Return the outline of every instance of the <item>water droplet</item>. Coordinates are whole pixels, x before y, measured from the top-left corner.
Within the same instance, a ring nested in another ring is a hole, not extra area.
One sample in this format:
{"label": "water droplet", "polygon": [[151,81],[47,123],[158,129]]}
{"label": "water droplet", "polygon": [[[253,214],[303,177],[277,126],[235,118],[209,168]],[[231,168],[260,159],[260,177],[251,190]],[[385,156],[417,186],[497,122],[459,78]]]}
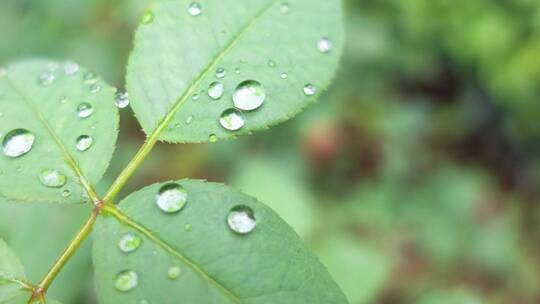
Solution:
{"label": "water droplet", "polygon": [[197,2],[192,2],[188,7],[188,13],[192,16],[198,16],[202,13],[202,9],[201,5]]}
{"label": "water droplet", "polygon": [[187,120],[185,121],[187,125],[191,124],[191,123],[193,120],[193,116],[189,116],[185,119]]}
{"label": "water droplet", "polygon": [[248,80],[239,84],[235,91],[233,95],[234,106],[239,109],[249,111],[257,109],[264,103],[266,96],[266,92],[264,86],[258,82],[254,80]]}
{"label": "water droplet", "polygon": [[77,116],[81,118],[86,118],[92,115],[94,110],[93,111],[93,107],[90,104],[86,103],[81,103],[77,108]]}
{"label": "water droplet", "polygon": [[44,86],[48,86],[52,84],[54,82],[55,78],[54,74],[50,72],[45,72],[39,76],[39,82]]}
{"label": "water droplet", "polygon": [[115,104],[118,108],[122,109],[127,107],[129,104],[130,103],[129,96],[128,92],[118,92],[116,95]]}
{"label": "water droplet", "polygon": [[141,19],[141,23],[144,24],[149,24],[153,22],[154,18],[154,14],[151,10],[145,12]]}
{"label": "water droplet", "polygon": [[227,223],[230,229],[239,234],[245,234],[249,233],[254,230],[257,224],[254,214],[253,210],[249,207],[244,205],[240,205],[232,208],[229,213],[227,219]]}
{"label": "water droplet", "polygon": [[305,95],[310,96],[312,96],[316,94],[317,90],[315,86],[311,84],[306,84],[304,88],[303,90],[304,90]]}
{"label": "water droplet", "polygon": [[241,73],[241,69],[239,68],[235,68],[235,72],[236,74],[240,74]]}
{"label": "water droplet", "polygon": [[132,233],[127,233],[121,237],[118,243],[118,246],[120,250],[124,253],[131,253],[137,250],[140,246],[142,242],[142,239],[138,236]]}
{"label": "water droplet", "polygon": [[225,77],[226,75],[226,70],[223,68],[219,68],[216,70],[216,74],[215,74],[217,78],[221,78],[220,79]]}
{"label": "water droplet", "polygon": [[224,91],[224,86],[222,83],[218,82],[215,82],[211,83],[208,90],[208,94],[211,98],[215,100],[219,100],[223,95]]}
{"label": "water droplet", "polygon": [[69,190],[66,190],[62,191],[62,196],[66,198],[70,196],[71,195],[71,191]]}
{"label": "water droplet", "polygon": [[0,67],[0,78],[2,78],[6,76],[7,74],[7,69],[3,67]]}
{"label": "water droplet", "polygon": [[60,97],[60,103],[64,104],[68,101],[68,97],[64,95]]}
{"label": "water droplet", "polygon": [[217,135],[213,134],[212,134],[210,135],[209,136],[209,141],[210,143],[214,143],[217,142],[218,138]]}
{"label": "water droplet", "polygon": [[10,157],[15,158],[19,157],[29,152],[31,149],[35,139],[35,137],[30,131],[23,129],[16,129],[7,133],[2,141],[2,145],[4,154]]}
{"label": "water droplet", "polygon": [[70,61],[69,61],[64,64],[64,73],[69,76],[74,75],[78,72],[80,68],[78,64],[74,62]]}
{"label": "water droplet", "polygon": [[268,66],[273,68],[277,66],[278,65],[274,62],[276,61],[270,60],[269,60],[267,64],[268,64]]}
{"label": "water droplet", "polygon": [[49,169],[45,169],[41,171],[39,178],[42,184],[48,187],[57,188],[59,188],[65,185],[67,181],[67,177],[61,173],[57,170]]}
{"label": "water droplet", "polygon": [[124,270],[117,274],[114,282],[114,286],[118,291],[123,292],[127,292],[132,290],[138,286],[138,283],[139,279],[138,275],[135,271],[129,270]]}
{"label": "water droplet", "polygon": [[159,208],[164,212],[169,213],[175,213],[181,210],[186,205],[187,201],[187,192],[185,188],[180,185],[176,183],[170,183],[161,187],[156,197],[156,203]]}
{"label": "water droplet", "polygon": [[168,278],[171,280],[176,280],[181,273],[181,268],[178,266],[171,266],[168,270]]}
{"label": "water droplet", "polygon": [[184,230],[187,231],[191,231],[192,227],[192,224],[188,223],[184,225]]}
{"label": "water droplet", "polygon": [[287,73],[283,73],[279,76],[283,79],[287,79],[288,78],[288,74]]}
{"label": "water droplet", "polygon": [[280,12],[284,14],[287,14],[288,13],[290,8],[288,3],[282,3],[280,6]]}
{"label": "water droplet", "polygon": [[84,83],[88,85],[92,85],[96,83],[99,79],[95,74],[91,72],[86,72],[83,77]]}
{"label": "water droplet", "polygon": [[78,137],[76,141],[76,146],[77,150],[82,151],[80,152],[86,151],[92,146],[93,142],[93,138],[87,135],[82,135]]}
{"label": "water droplet", "polygon": [[332,51],[333,47],[333,43],[327,38],[321,38],[317,43],[317,49],[322,53],[328,53]]}
{"label": "water droplet", "polygon": [[221,115],[219,121],[222,127],[226,129],[231,131],[235,131],[240,129],[245,125],[245,121],[243,116],[241,112],[239,110],[232,108],[225,110]]}
{"label": "water droplet", "polygon": [[193,102],[194,101],[197,101],[199,98],[199,94],[195,93],[192,97]]}
{"label": "water droplet", "polygon": [[101,91],[101,86],[97,84],[93,84],[92,86],[91,84],[90,91],[93,94],[97,93]]}

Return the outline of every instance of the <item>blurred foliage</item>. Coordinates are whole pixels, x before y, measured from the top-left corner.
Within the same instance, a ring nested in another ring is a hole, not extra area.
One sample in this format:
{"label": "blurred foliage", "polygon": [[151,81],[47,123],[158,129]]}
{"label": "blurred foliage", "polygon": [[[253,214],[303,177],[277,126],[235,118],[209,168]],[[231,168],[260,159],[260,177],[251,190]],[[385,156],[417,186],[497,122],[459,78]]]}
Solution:
{"label": "blurred foliage", "polygon": [[[124,195],[149,183],[189,176],[232,184],[276,209],[315,249],[353,303],[417,303],[421,304],[470,303],[540,303],[540,192],[540,104],[540,2],[532,0],[346,0],[348,43],[335,83],[320,102],[291,122],[248,138],[209,145],[159,145],[125,190]],[[95,70],[121,89],[126,62],[130,50],[133,30],[146,1],[66,0],[4,0],[0,2],[0,64],[25,56],[45,56],[74,59]],[[38,277],[63,246],[31,246],[39,240],[66,242],[79,225],[77,208],[46,208],[31,216],[22,208],[9,214],[2,210],[0,233],[21,256],[32,278]],[[53,296],[67,303],[94,303],[86,250],[62,275]],[[106,187],[132,156],[144,137],[128,109],[123,112],[119,149],[102,187]],[[62,283],[73,281],[75,270],[78,284]]]}

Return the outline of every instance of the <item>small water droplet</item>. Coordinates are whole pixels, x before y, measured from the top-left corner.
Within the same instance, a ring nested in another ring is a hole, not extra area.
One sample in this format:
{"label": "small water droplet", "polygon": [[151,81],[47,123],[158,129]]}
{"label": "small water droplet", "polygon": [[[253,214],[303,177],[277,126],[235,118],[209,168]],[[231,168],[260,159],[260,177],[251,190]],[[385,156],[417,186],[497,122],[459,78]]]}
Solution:
{"label": "small water droplet", "polygon": [[225,110],[221,115],[219,121],[222,127],[226,129],[231,131],[235,131],[240,129],[245,125],[245,121],[243,116],[241,112],[239,110],[232,108]]}
{"label": "small water droplet", "polygon": [[5,155],[10,157],[15,158],[19,157],[29,152],[31,149],[35,140],[35,136],[29,131],[24,129],[16,129],[7,133],[4,138],[2,142],[3,151]]}
{"label": "small water droplet", "polygon": [[156,197],[156,204],[163,212],[170,213],[175,213],[181,210],[186,205],[187,201],[188,194],[186,189],[180,185],[176,183],[170,183],[166,184],[160,188]]}
{"label": "small water droplet", "polygon": [[97,84],[92,84],[94,85],[91,85],[90,89],[90,93],[94,94],[100,92],[101,90],[101,86]]}
{"label": "small water droplet", "polygon": [[6,76],[7,74],[7,69],[3,67],[0,67],[0,78],[2,78]]}
{"label": "small water droplet", "polygon": [[69,76],[74,75],[78,72],[80,68],[78,64],[74,62],[70,61],[64,63],[64,71],[65,75]]}
{"label": "small water droplet", "polygon": [[312,84],[308,84],[304,87],[303,91],[304,90],[305,95],[310,96],[311,96],[315,95],[317,91],[316,87]]}
{"label": "small water droplet", "polygon": [[181,268],[178,266],[171,266],[168,270],[168,278],[171,280],[176,280],[181,273]]}
{"label": "small water droplet", "polygon": [[60,103],[64,104],[67,103],[68,99],[68,97],[64,95],[60,97]]}
{"label": "small water droplet", "polygon": [[192,2],[188,7],[188,13],[192,16],[198,16],[202,13],[202,9],[201,5],[197,2]]}
{"label": "small water droplet", "polygon": [[154,18],[154,13],[152,11],[148,10],[143,15],[141,19],[141,23],[144,24],[149,24],[153,22]]}
{"label": "small water droplet", "polygon": [[127,292],[132,290],[138,286],[139,279],[138,275],[135,271],[129,270],[124,270],[117,274],[114,282],[114,286],[118,291],[123,292]]}
{"label": "small water droplet", "polygon": [[229,213],[227,219],[227,223],[230,229],[239,234],[247,234],[254,230],[257,224],[254,214],[253,210],[249,207],[244,205],[240,205],[232,208]]}
{"label": "small water droplet", "polygon": [[93,138],[90,136],[86,135],[82,135],[78,137],[76,141],[76,149],[82,152],[86,151],[91,147],[93,143]]}
{"label": "small water droplet", "polygon": [[65,185],[67,181],[67,177],[61,173],[57,170],[49,169],[45,169],[41,171],[39,178],[42,184],[48,187],[55,188],[59,188]]}
{"label": "small water droplet", "polygon": [[122,109],[127,107],[129,104],[130,103],[129,96],[128,92],[118,92],[116,95],[115,104],[118,108]]}
{"label": "small water droplet", "polygon": [[122,236],[118,242],[118,246],[120,250],[124,253],[131,253],[137,250],[140,246],[142,242],[142,239],[138,236],[132,233],[126,233],[126,234]]}
{"label": "small water droplet", "polygon": [[276,62],[272,60],[269,60],[267,64],[268,64],[268,66],[273,68],[277,66]]}
{"label": "small water droplet", "polygon": [[328,53],[332,51],[333,47],[333,43],[327,38],[321,38],[317,43],[317,49],[322,53]]}
{"label": "small water droplet", "polygon": [[223,68],[219,68],[216,70],[216,74],[215,74],[217,78],[221,78],[220,79],[225,77],[226,75],[226,70]]}
{"label": "small water droplet", "polygon": [[187,117],[185,122],[187,125],[191,124],[191,123],[193,120],[193,115],[192,117],[191,115]]}
{"label": "small water droplet", "polygon": [[279,76],[283,79],[287,79],[288,78],[288,74],[287,73],[283,73]]}
{"label": "small water droplet", "polygon": [[71,195],[71,191],[69,190],[66,190],[62,191],[62,196],[66,198],[70,196]]}
{"label": "small water droplet", "polygon": [[208,93],[209,97],[210,97],[215,100],[219,100],[223,95],[224,91],[224,86],[222,83],[218,82],[214,82],[209,85]]}
{"label": "small water droplet", "polygon": [[199,98],[199,94],[195,93],[192,97],[193,102],[194,101],[197,101]]}
{"label": "small water droplet", "polygon": [[187,231],[191,231],[192,227],[192,224],[188,223],[187,222],[184,226],[184,230]]}
{"label": "small water droplet", "polygon": [[290,8],[288,3],[282,3],[280,6],[280,12],[284,14],[287,14],[289,12]]}
{"label": "small water droplet", "polygon": [[77,116],[81,118],[86,118],[92,115],[94,110],[93,111],[93,107],[90,104],[86,103],[81,103],[77,108]]}
{"label": "small water droplet", "polygon": [[44,72],[46,73],[42,73],[39,77],[39,81],[43,86],[47,86],[51,85],[54,82],[55,78],[54,74],[50,72]]}
{"label": "small water droplet", "polygon": [[92,72],[88,72],[84,74],[83,79],[84,83],[88,85],[92,85],[98,82],[99,78]]}
{"label": "small water droplet", "polygon": [[217,135],[213,134],[212,134],[210,135],[209,136],[209,141],[210,143],[214,143],[217,142],[218,138]]}
{"label": "small water droplet", "polygon": [[233,95],[234,106],[239,109],[249,111],[257,109],[262,106],[265,100],[266,96],[266,92],[264,86],[258,82],[254,80],[248,80],[239,84],[235,91]]}
{"label": "small water droplet", "polygon": [[235,68],[235,72],[236,74],[240,74],[241,73],[241,69],[239,68]]}

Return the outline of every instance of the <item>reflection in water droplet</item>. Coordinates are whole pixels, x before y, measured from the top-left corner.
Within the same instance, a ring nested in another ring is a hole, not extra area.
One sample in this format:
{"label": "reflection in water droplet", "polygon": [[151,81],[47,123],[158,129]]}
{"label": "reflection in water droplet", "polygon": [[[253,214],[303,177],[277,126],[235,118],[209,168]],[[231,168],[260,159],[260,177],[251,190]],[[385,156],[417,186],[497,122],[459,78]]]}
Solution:
{"label": "reflection in water droplet", "polygon": [[202,13],[202,9],[201,5],[197,2],[192,2],[188,7],[188,13],[192,16],[198,16]]}
{"label": "reflection in water droplet", "polygon": [[210,135],[209,136],[209,141],[210,143],[214,143],[217,142],[218,138],[217,135],[213,134],[212,134]]}
{"label": "reflection in water droplet", "polygon": [[311,96],[316,94],[317,90],[315,86],[311,84],[307,84],[304,88],[304,91],[305,95],[310,96]]}
{"label": "reflection in water droplet", "polygon": [[170,183],[165,185],[160,188],[156,197],[156,204],[163,212],[170,213],[175,213],[181,210],[186,205],[187,201],[188,194],[186,189],[180,185],[176,183]]}
{"label": "reflection in water droplet", "polygon": [[168,270],[168,278],[171,280],[176,280],[181,273],[181,268],[178,266],[171,266]]}
{"label": "reflection in water droplet", "polygon": [[4,138],[2,142],[2,146],[4,154],[9,157],[16,158],[28,153],[31,149],[35,140],[35,136],[29,131],[24,129],[16,129],[7,133]]}
{"label": "reflection in water droplet", "polygon": [[45,72],[39,76],[39,82],[44,86],[48,86],[52,84],[54,82],[55,78],[54,74],[50,72]]}
{"label": "reflection in water droplet", "polygon": [[223,68],[218,68],[216,71],[216,77],[219,78],[224,78],[226,75],[226,70]]}
{"label": "reflection in water droplet", "polygon": [[127,233],[121,237],[118,243],[118,246],[120,250],[124,253],[131,253],[137,250],[140,246],[142,242],[142,239],[138,236],[132,233]]}
{"label": "reflection in water droplet", "polygon": [[240,129],[245,125],[245,121],[243,116],[241,112],[239,110],[232,108],[225,110],[221,115],[219,121],[222,127],[226,129],[231,131],[235,131]]}
{"label": "reflection in water droplet", "polygon": [[235,91],[233,95],[234,106],[239,109],[249,111],[257,109],[264,103],[266,96],[266,92],[264,86],[258,82],[254,80],[248,80],[239,84]]}
{"label": "reflection in water droplet", "polygon": [[283,73],[279,76],[283,79],[287,79],[288,78],[288,74],[287,73]]}
{"label": "reflection in water droplet", "polygon": [[92,146],[93,142],[93,138],[87,135],[82,135],[78,137],[76,141],[76,146],[77,150],[81,151],[85,151],[89,149]]}
{"label": "reflection in water droplet", "polygon": [[78,72],[80,68],[78,64],[74,62],[69,61],[64,64],[64,73],[69,76],[74,75]]}
{"label": "reflection in water droplet", "polygon": [[317,49],[322,53],[328,53],[332,51],[333,47],[333,43],[327,38],[321,38],[317,43]]}
{"label": "reflection in water droplet", "polygon": [[276,61],[270,60],[269,60],[267,64],[268,64],[268,66],[273,68],[277,66],[275,62]]}
{"label": "reflection in water droplet", "polygon": [[215,82],[211,83],[208,90],[208,94],[211,98],[215,100],[219,100],[223,95],[224,91],[224,86],[222,83],[218,82]]}
{"label": "reflection in water droplet", "polygon": [[283,3],[280,5],[280,9],[281,13],[286,14],[288,13],[290,8],[288,3]]}
{"label": "reflection in water droplet", "polygon": [[137,287],[139,280],[138,274],[135,272],[131,270],[125,270],[119,273],[118,273],[114,282],[114,287],[119,291],[123,292],[127,292],[132,290]]}
{"label": "reflection in water droplet", "polygon": [[153,22],[154,18],[154,13],[152,11],[149,11],[145,12],[141,19],[141,23],[144,24],[149,24]]}
{"label": "reflection in water droplet", "polygon": [[43,169],[45,170],[42,170],[39,177],[42,184],[48,187],[57,188],[64,186],[66,184],[67,180],[66,176],[61,173],[57,170],[47,169]]}
{"label": "reflection in water droplet", "polygon": [[245,234],[249,233],[254,230],[257,224],[254,214],[253,210],[249,207],[244,205],[239,205],[231,209],[228,215],[227,219],[227,223],[230,229],[239,234]]}
{"label": "reflection in water droplet", "polygon": [[93,111],[93,107],[90,104],[86,103],[81,103],[77,108],[77,116],[81,118],[86,118],[92,115],[94,110]]}
{"label": "reflection in water droplet", "polygon": [[122,109],[127,107],[130,103],[129,96],[128,92],[119,92],[116,94],[115,103],[116,107]]}

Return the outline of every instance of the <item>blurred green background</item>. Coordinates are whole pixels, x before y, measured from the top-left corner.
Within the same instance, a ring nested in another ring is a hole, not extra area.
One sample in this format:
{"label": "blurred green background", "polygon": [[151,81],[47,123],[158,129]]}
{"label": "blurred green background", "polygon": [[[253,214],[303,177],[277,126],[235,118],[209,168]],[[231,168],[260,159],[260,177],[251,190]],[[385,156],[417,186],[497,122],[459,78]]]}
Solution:
{"label": "blurred green background", "polygon": [[[291,121],[273,129],[236,141],[204,145],[159,145],[125,189],[124,195],[153,182],[187,177],[226,182],[262,200],[281,214],[319,255],[353,304],[368,303],[470,304],[477,303],[540,303],[540,122],[540,2],[533,0],[345,0],[347,46],[336,80],[318,104]],[[76,60],[119,88],[124,88],[125,65],[132,46],[133,31],[147,2],[140,0],[1,0],[0,5],[0,65],[25,57],[45,57]],[[89,213],[89,206],[1,205],[0,234],[20,255],[31,279],[38,281]],[[90,256],[90,241],[61,274],[51,291],[51,296],[68,303],[95,303]],[[102,193],[145,139],[129,108],[122,111],[120,144],[107,176],[100,187]]]}

